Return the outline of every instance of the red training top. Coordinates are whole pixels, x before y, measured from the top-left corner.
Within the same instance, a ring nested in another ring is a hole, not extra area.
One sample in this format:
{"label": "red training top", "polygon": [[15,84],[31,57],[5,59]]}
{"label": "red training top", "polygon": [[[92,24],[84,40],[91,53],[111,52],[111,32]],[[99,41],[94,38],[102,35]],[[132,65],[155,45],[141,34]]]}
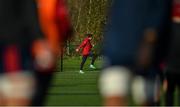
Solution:
{"label": "red training top", "polygon": [[173,0],[173,4],[172,15],[173,18],[180,18],[180,0]]}
{"label": "red training top", "polygon": [[89,38],[87,38],[89,37],[85,38],[81,44],[78,48],[78,49],[83,48],[82,53],[82,55],[89,55],[90,52],[92,47],[91,43]]}

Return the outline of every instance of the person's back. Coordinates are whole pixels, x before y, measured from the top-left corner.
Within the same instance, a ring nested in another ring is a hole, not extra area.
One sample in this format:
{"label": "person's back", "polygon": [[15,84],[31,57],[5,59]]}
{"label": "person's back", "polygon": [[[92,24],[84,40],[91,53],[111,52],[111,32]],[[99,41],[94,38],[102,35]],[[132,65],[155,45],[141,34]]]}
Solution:
{"label": "person's back", "polygon": [[1,0],[0,3],[0,44],[13,43],[24,43],[33,40],[34,37],[37,36],[41,36],[34,33],[32,33],[38,31],[38,27],[35,25],[37,24],[35,20],[36,15],[34,11],[35,9],[35,5],[33,2],[33,0]]}
{"label": "person's back", "polygon": [[[38,22],[38,20],[36,12],[36,5],[34,0],[1,0],[0,3],[0,94],[0,105],[6,106],[5,105],[13,106],[22,105],[26,106],[30,104],[31,97],[33,96],[34,84],[35,84],[34,77],[33,72],[34,74],[34,62],[32,52],[32,46],[34,42],[38,40],[43,38]],[[15,92],[13,91],[18,90]]]}

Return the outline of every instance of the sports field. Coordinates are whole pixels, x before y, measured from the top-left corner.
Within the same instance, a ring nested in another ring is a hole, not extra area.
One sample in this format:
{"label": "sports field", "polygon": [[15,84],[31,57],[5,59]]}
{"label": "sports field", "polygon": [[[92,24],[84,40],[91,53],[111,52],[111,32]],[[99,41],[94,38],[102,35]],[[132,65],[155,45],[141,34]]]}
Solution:
{"label": "sports field", "polygon": [[[46,103],[46,105],[51,106],[98,106],[102,105],[102,100],[98,90],[97,84],[98,80],[97,79],[99,75],[102,61],[98,58],[98,60],[96,60],[95,64],[97,68],[96,70],[93,70],[89,68],[90,60],[91,62],[90,57],[85,64],[84,69],[85,74],[80,74],[79,71],[79,65],[81,61],[81,57],[70,58],[68,57],[69,58],[64,58],[63,68],[63,72],[60,72],[60,64],[58,64],[58,67],[54,77],[53,83],[48,93],[48,97]],[[175,95],[175,104],[177,107],[178,103],[178,99],[177,97],[178,93],[176,90]],[[164,100],[163,102],[164,96],[163,94],[161,97],[161,105],[164,105]],[[133,103],[129,104],[132,105],[133,105]]]}
{"label": "sports field", "polygon": [[[58,68],[54,78],[53,83],[49,92],[48,93],[48,97],[46,105],[50,105],[53,106],[57,105],[70,106],[75,105],[80,106],[96,106],[101,105],[101,98],[99,95],[98,89],[97,86],[97,80],[101,65],[101,63],[100,59],[96,60],[95,64],[97,68],[96,70],[93,70],[89,68],[90,60],[91,58],[88,59],[84,67],[84,74],[79,74],[79,65],[81,61],[81,59],[80,57],[76,58],[78,57],[74,58],[64,58],[63,69],[64,69],[63,72],[60,72],[60,68]],[[60,63],[59,66],[60,67]]]}

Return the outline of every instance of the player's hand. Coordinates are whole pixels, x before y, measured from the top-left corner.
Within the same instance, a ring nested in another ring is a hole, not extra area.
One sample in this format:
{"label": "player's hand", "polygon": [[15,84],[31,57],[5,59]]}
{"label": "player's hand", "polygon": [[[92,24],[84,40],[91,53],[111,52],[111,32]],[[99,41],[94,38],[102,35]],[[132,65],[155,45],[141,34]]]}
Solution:
{"label": "player's hand", "polygon": [[44,41],[37,41],[34,45],[34,50],[33,48],[34,52],[33,52],[34,54],[35,68],[40,71],[44,72],[49,70],[53,68],[54,67],[55,57],[52,51],[49,47],[48,43],[47,43]]}
{"label": "player's hand", "polygon": [[76,49],[76,52],[79,52],[79,49]]}
{"label": "player's hand", "polygon": [[47,70],[52,68],[54,64],[54,57],[52,53],[49,49],[43,49],[45,50],[41,50],[40,54],[37,54],[35,58],[36,64],[38,68],[39,69],[43,71]]}

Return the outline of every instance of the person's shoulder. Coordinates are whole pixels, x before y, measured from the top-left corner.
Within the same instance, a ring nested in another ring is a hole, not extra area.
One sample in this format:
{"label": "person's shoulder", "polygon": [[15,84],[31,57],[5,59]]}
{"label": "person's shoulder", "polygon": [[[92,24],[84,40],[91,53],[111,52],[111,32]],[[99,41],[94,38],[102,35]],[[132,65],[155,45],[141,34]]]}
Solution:
{"label": "person's shoulder", "polygon": [[88,37],[87,37],[83,39],[85,40],[83,41],[89,41]]}

